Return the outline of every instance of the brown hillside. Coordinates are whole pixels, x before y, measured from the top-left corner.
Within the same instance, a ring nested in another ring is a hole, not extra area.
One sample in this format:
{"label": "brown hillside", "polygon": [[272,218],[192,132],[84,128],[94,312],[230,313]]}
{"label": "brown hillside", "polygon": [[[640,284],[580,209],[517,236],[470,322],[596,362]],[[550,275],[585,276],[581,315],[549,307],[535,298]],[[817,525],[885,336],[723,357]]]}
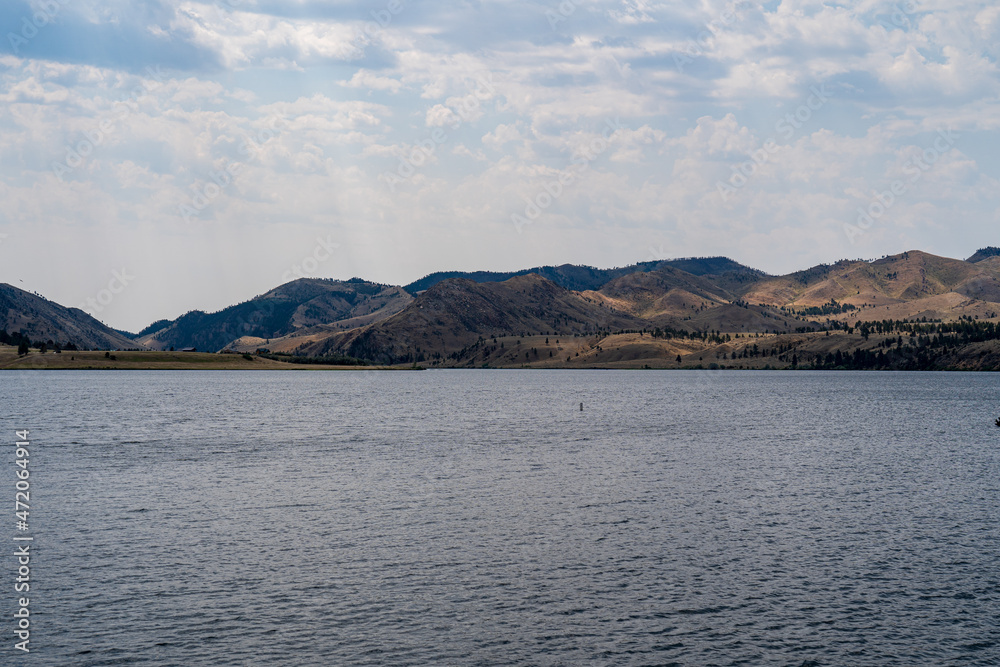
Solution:
{"label": "brown hillside", "polygon": [[323,334],[347,329],[380,320],[400,311],[414,299],[400,287],[381,285],[358,280],[338,281],[319,279],[300,279],[282,285],[248,301],[215,313],[191,312],[154,330],[144,332],[138,340],[152,349],[195,347],[207,351],[218,351],[232,346],[237,339],[254,338],[267,342],[271,339],[280,339],[318,326]]}
{"label": "brown hillside", "polygon": [[[997,262],[985,261],[976,264],[917,251],[910,251],[871,262],[853,261],[822,266],[761,282],[748,291],[744,298],[750,302],[793,308],[821,306],[832,300],[861,307],[885,307],[955,292],[988,301],[1000,300],[1000,266]],[[918,306],[904,308],[904,312],[918,312],[927,308]]]}
{"label": "brown hillside", "polygon": [[108,349],[138,348],[142,346],[101,323],[80,309],[68,308],[7,284],[0,284],[0,328],[10,333],[20,332],[28,336],[31,340],[52,341],[61,345],[71,343],[81,348]]}
{"label": "brown hillside", "polygon": [[497,283],[476,283],[466,279],[449,279],[434,285],[401,312],[381,322],[300,346],[296,352],[313,355],[342,354],[393,363],[419,359],[435,353],[442,356],[454,353],[484,337],[549,333],[565,335],[607,329],[642,328],[645,323],[639,319],[606,306],[599,301],[565,289],[534,273]]}
{"label": "brown hillside", "polygon": [[651,321],[657,319],[674,319],[687,316],[695,311],[728,303],[733,296],[706,278],[692,275],[669,266],[655,271],[633,273],[613,280],[597,291],[583,292],[584,296],[619,311]]}

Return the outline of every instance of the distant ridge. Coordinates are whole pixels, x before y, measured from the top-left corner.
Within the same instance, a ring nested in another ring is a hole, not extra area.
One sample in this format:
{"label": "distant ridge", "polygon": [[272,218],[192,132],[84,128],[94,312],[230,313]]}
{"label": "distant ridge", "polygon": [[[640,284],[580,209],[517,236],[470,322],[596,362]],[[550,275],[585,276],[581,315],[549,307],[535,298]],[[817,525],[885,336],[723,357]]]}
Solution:
{"label": "distant ridge", "polygon": [[965,261],[972,263],[976,263],[982,261],[991,257],[1000,256],[1000,248],[991,246],[988,246],[979,250]]}
{"label": "distant ridge", "polygon": [[341,322],[349,322],[344,328],[373,322],[402,310],[413,298],[401,288],[354,279],[346,281],[310,278],[303,278],[282,285],[252,299],[214,313],[192,311],[174,320],[160,320],[136,334],[136,340],[152,349],[164,350],[172,347],[176,349],[191,347],[206,351],[219,351],[235,340],[247,337],[264,341],[318,326],[335,326]]}
{"label": "distant ridge", "polygon": [[767,277],[765,273],[720,256],[716,257],[698,257],[640,262],[629,266],[601,270],[593,266],[565,264],[557,266],[544,266],[510,272],[477,271],[473,272],[451,271],[435,272],[403,287],[406,291],[414,295],[426,290],[444,280],[452,278],[462,278],[478,283],[502,282],[512,278],[532,274],[536,274],[566,289],[577,291],[597,290],[613,280],[632,273],[652,271],[662,266],[677,268],[697,276],[710,275],[721,275],[732,272],[759,277]]}

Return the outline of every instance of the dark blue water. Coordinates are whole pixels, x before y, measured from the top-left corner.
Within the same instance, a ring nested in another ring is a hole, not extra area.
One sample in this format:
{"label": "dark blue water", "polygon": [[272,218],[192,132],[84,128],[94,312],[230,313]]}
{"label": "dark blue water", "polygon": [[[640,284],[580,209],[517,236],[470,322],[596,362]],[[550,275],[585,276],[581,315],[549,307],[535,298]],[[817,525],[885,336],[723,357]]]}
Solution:
{"label": "dark blue water", "polygon": [[[542,371],[429,371],[425,372],[52,372],[0,374],[3,437],[3,539],[1,664],[43,665],[993,665],[1000,664],[1000,473],[1000,376],[984,374]],[[17,655],[13,637],[13,429],[32,430],[32,654]]]}

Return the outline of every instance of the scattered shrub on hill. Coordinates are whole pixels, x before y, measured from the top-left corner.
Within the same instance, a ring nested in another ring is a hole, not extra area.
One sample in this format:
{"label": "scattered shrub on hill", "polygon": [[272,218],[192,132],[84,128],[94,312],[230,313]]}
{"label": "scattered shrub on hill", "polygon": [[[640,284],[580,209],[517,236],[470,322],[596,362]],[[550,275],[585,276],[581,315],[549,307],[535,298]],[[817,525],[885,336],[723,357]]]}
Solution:
{"label": "scattered shrub on hill", "polygon": [[816,316],[836,314],[852,311],[857,309],[854,305],[848,304],[840,304],[831,298],[830,302],[821,306],[815,306],[796,311],[799,315]]}

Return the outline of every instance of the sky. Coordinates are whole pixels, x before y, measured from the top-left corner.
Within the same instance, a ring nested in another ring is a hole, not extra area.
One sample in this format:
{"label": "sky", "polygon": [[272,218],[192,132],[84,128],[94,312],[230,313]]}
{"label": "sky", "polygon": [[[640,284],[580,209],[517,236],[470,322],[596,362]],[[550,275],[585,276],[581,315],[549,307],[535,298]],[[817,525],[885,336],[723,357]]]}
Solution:
{"label": "sky", "polygon": [[960,259],[987,245],[999,245],[1000,211],[1000,6],[984,0],[657,2],[653,0],[474,1],[168,0],[4,0],[0,16],[0,281],[85,310],[112,327],[133,331],[193,309],[213,311],[251,298],[296,277],[361,278],[402,285],[438,270],[512,270],[563,262],[612,268],[654,259],[724,255],[776,275],[843,258],[875,258],[913,248]]}

